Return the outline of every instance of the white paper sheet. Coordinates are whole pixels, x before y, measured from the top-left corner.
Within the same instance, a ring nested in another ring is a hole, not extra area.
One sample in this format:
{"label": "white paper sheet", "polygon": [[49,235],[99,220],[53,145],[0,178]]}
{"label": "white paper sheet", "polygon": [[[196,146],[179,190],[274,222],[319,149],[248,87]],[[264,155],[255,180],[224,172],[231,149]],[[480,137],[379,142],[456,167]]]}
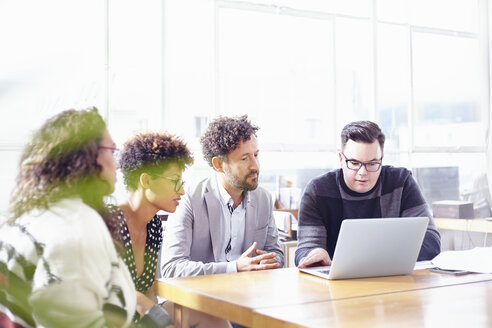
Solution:
{"label": "white paper sheet", "polygon": [[439,254],[430,262],[438,268],[449,270],[465,270],[470,272],[483,273],[492,273],[492,247],[477,247],[473,249],[460,251],[446,251]]}
{"label": "white paper sheet", "polygon": [[422,270],[432,268],[436,266],[430,261],[417,261],[415,265],[414,270]]}

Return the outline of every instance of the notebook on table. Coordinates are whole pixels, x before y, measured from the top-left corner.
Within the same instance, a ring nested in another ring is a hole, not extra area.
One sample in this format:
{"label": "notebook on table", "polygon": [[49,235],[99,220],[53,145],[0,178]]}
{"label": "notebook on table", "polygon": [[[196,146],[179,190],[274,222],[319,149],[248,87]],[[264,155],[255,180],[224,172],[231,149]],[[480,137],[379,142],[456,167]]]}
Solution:
{"label": "notebook on table", "polygon": [[300,271],[329,279],[344,279],[411,274],[414,269],[429,221],[428,217],[404,217],[400,218],[356,219],[343,219],[331,266],[322,266],[299,269]]}

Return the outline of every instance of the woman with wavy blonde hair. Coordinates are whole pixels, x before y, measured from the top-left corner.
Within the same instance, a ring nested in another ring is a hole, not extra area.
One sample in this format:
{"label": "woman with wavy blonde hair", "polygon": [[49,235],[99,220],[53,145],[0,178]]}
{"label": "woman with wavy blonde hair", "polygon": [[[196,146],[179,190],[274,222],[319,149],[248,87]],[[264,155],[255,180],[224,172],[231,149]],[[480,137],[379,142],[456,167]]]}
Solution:
{"label": "woman with wavy blonde hair", "polygon": [[48,120],[33,136],[22,153],[19,171],[11,202],[11,218],[0,229],[0,289],[0,326],[10,324],[34,327],[124,327],[129,326],[136,307],[136,296],[129,271],[119,257],[103,220],[98,212],[104,208],[104,196],[112,192],[115,184],[117,164],[113,156],[115,145],[97,108],[85,110],[67,110]]}

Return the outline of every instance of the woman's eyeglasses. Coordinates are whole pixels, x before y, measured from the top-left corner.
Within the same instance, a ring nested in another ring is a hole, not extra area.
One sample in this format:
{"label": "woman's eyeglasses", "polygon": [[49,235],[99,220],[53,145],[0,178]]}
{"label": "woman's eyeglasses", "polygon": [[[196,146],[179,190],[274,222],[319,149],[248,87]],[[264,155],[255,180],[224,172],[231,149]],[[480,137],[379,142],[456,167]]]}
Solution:
{"label": "woman's eyeglasses", "polygon": [[112,152],[113,156],[118,157],[120,150],[120,149],[115,147],[105,146],[100,145],[98,148],[100,149],[104,149],[109,150]]}
{"label": "woman's eyeglasses", "polygon": [[150,174],[153,176],[169,180],[173,182],[175,186],[175,192],[179,192],[183,186],[185,182],[180,178],[174,178],[163,176],[156,174]]}

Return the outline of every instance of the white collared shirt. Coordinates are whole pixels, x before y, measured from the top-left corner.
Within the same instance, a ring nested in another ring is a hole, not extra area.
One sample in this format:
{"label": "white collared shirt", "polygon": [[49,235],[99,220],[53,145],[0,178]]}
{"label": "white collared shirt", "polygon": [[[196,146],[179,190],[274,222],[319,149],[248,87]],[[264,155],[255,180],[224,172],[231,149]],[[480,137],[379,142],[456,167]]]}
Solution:
{"label": "white collared shirt", "polygon": [[[219,187],[220,200],[222,207],[222,217],[221,224],[223,224],[222,229],[224,233],[221,244],[221,249],[219,261],[225,261],[229,262],[227,266],[227,272],[237,272],[236,260],[243,254],[243,246],[245,234],[245,224],[246,208],[245,204],[249,201],[248,193],[246,192],[241,203],[233,211],[231,215],[228,204],[234,205],[231,197],[225,189],[222,184],[221,178],[219,174],[217,174],[217,183]],[[231,239],[230,248],[226,255],[226,248],[228,248],[229,240]]]}

